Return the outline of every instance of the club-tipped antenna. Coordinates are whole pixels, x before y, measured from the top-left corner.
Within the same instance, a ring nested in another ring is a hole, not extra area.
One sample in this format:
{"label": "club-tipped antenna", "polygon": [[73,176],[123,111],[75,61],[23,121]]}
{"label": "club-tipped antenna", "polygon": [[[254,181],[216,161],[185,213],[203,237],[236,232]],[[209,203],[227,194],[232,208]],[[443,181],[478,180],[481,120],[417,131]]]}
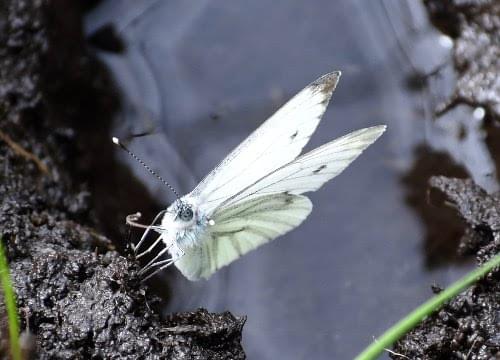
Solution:
{"label": "club-tipped antenna", "polygon": [[141,159],[131,151],[116,137],[112,137],[112,139],[113,143],[119,146],[138,162],[147,170],[164,184],[174,193],[178,200],[180,196],[177,192],[170,184],[154,171]]}

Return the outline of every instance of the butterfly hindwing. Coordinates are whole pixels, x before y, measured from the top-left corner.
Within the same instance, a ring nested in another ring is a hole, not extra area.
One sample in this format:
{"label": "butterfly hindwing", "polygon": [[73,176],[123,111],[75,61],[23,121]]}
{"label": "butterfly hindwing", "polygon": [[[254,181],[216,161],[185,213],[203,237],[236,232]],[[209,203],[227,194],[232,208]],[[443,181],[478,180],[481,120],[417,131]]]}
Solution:
{"label": "butterfly hindwing", "polygon": [[277,237],[286,233],[301,224],[304,219],[308,216],[312,209],[312,203],[306,196],[283,193],[254,197],[217,210],[214,214],[214,225],[207,228],[206,232],[198,245],[185,250],[185,255],[174,264],[189,280],[197,280],[201,278],[207,278],[217,270],[257,247]]}
{"label": "butterfly hindwing", "polygon": [[293,194],[300,194],[317,190],[325,183],[339,174],[385,131],[385,126],[382,125],[358,130],[341,137],[319,147],[303,155],[286,165],[276,170],[241,192],[232,198],[227,200],[225,205],[236,203],[241,200],[257,196],[287,192]]}

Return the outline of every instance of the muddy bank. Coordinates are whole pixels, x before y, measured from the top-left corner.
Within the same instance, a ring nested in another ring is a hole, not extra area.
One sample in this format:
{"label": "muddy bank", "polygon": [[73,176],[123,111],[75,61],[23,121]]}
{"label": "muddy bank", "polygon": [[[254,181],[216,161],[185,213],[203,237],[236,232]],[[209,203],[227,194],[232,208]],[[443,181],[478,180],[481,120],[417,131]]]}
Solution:
{"label": "muddy bank", "polygon": [[[396,353],[415,359],[492,359],[500,353],[500,323],[498,317],[500,313],[500,270],[491,273],[485,278],[451,301],[438,312],[425,320],[420,326],[409,333],[393,348]],[[445,193],[448,198],[456,205],[458,211],[469,226],[467,229],[460,245],[460,251],[463,255],[474,253],[479,264],[485,262],[500,251],[500,193],[489,195],[470,180],[442,177],[432,177],[431,186]]]}
{"label": "muddy bank", "polygon": [[[0,232],[6,245],[18,301],[22,329],[34,339],[34,354],[36,358],[171,358],[230,359],[245,358],[240,342],[244,318],[235,317],[229,313],[211,314],[203,310],[175,315],[161,320],[158,310],[161,300],[136,278],[137,264],[118,253],[113,245],[119,236],[115,223],[121,223],[129,208],[121,206],[128,198],[120,195],[127,191],[145,192],[140,186],[133,190],[113,186],[117,176],[129,176],[128,172],[115,164],[111,155],[108,131],[112,115],[120,103],[107,73],[87,48],[81,29],[81,18],[85,7],[76,2],[52,1],[25,2],[5,1],[0,6]],[[151,200],[145,207],[153,207]]]}
{"label": "muddy bank", "polygon": [[458,105],[468,105],[474,107],[484,107],[489,117],[500,121],[500,85],[497,80],[500,66],[500,3],[495,0],[448,0],[444,1],[434,0],[424,0],[431,21],[440,31],[454,39],[454,45],[452,53],[452,59],[455,71],[457,77],[453,93],[447,103],[439,108],[437,113],[442,113]]}
{"label": "muddy bank", "polygon": [[[458,105],[465,105],[485,108],[485,128],[488,132],[486,142],[498,166],[498,121],[500,117],[500,90],[498,79],[500,72],[500,3],[496,1],[441,1],[425,0],[432,23],[440,30],[454,39],[452,57],[456,78],[455,88],[449,101],[436,111],[439,115]],[[413,359],[494,359],[500,355],[500,271],[497,270],[451,301],[442,309],[428,318],[396,344],[392,358],[399,360],[402,356]],[[460,256],[475,255],[478,264],[485,262],[500,251],[500,193],[488,194],[469,179],[460,179],[440,176],[431,178],[430,183],[433,192],[440,192],[447,198],[438,203],[432,205],[450,209],[464,220],[466,227],[458,245],[458,252]]]}

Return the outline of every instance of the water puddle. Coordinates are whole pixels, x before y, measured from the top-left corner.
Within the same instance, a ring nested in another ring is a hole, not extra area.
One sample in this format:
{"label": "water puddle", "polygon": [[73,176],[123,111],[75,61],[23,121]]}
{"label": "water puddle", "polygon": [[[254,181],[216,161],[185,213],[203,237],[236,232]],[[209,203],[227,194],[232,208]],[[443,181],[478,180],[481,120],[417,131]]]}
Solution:
{"label": "water puddle", "polygon": [[[126,48],[122,53],[99,50],[123,93],[123,111],[114,128],[119,135],[154,124],[158,134],[135,140],[130,147],[182,192],[188,192],[210,169],[290,96],[323,73],[339,69],[344,73],[327,112],[308,150],[352,130],[382,123],[388,124],[388,132],[339,177],[310,196],[315,206],[312,214],[302,226],[280,239],[253,252],[216,274],[208,281],[190,283],[173,270],[166,274],[172,295],[166,312],[204,307],[212,311],[226,310],[249,316],[244,332],[244,345],[249,359],[348,359],[354,355],[391,324],[432,294],[430,284],[447,285],[466,271],[471,264],[456,257],[456,247],[465,229],[455,212],[436,195],[428,192],[427,181],[430,175],[469,176],[489,191],[497,190],[498,128],[491,127],[485,134],[480,111],[462,106],[437,119],[431,113],[450,90],[454,75],[446,67],[424,83],[416,74],[428,74],[450,59],[449,42],[429,24],[424,8],[416,2],[403,2],[389,6],[384,1],[249,2],[224,2],[144,1],[104,2],[87,16],[87,33],[92,34],[110,22]],[[157,206],[169,204],[173,195],[135,163],[129,162],[132,172],[147,187]],[[92,43],[105,49],[103,35]],[[128,163],[125,154],[115,154]]]}

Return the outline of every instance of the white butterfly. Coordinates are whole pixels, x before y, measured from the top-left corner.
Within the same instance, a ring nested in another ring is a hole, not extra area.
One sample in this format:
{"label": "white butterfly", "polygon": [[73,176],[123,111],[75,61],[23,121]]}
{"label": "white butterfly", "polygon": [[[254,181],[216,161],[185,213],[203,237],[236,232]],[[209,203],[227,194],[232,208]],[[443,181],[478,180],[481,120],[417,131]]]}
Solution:
{"label": "white butterfly", "polygon": [[[150,231],[156,231],[159,235],[155,242],[137,256],[144,256],[161,244],[165,247],[140,271],[144,275],[155,269],[147,278],[173,263],[189,281],[210,277],[214,272],[248,252],[271,240],[290,231],[302,223],[312,210],[312,203],[303,193],[317,190],[326,182],[339,174],[386,130],[385,124],[355,131],[299,156],[302,150],[314,132],[326,108],[340,77],[341,73],[337,71],[324,75],[306,87],[282,107],[258,128],[211,171],[192,192],[178,199],[169,207],[158,214],[150,227],[135,223],[140,214],[132,215],[127,218],[129,224],[147,228],[135,249],[139,249]],[[171,258],[159,260],[168,251]],[[154,224],[161,218],[161,225]],[[119,145],[118,138],[113,141]]]}

